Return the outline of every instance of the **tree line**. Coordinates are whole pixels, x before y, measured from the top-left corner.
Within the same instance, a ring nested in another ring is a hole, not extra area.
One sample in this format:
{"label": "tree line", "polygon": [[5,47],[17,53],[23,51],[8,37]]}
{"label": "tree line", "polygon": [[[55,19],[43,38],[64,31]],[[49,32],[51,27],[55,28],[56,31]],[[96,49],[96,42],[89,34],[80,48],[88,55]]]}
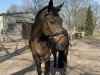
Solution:
{"label": "tree line", "polygon": [[[64,2],[64,4],[61,12],[60,13],[63,19],[64,25],[68,27],[66,28],[73,31],[85,31],[85,35],[88,36],[92,36],[93,33],[96,28],[96,26],[97,28],[99,24],[96,23],[100,23],[98,21],[99,11],[100,7],[98,3],[99,2],[97,2],[93,0],[53,0],[55,5],[59,3],[59,4],[63,2]],[[38,11],[39,10],[45,6],[46,6],[49,1],[50,0],[22,0],[22,5],[18,6],[19,5],[12,4],[7,11],[8,13],[17,12],[33,12],[34,15],[36,15]]]}

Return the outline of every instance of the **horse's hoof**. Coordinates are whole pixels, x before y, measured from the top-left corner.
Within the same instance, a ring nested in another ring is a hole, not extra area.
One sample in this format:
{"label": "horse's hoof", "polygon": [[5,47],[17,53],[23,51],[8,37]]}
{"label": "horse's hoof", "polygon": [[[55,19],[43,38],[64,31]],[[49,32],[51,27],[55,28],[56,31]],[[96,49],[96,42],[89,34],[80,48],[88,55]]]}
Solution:
{"label": "horse's hoof", "polygon": [[62,75],[58,72],[56,72],[56,75]]}
{"label": "horse's hoof", "polygon": [[52,71],[55,71],[56,69],[57,68],[53,68]]}
{"label": "horse's hoof", "polygon": [[59,68],[61,69],[57,69],[57,75],[66,75],[67,73],[65,69],[63,68]]}
{"label": "horse's hoof", "polygon": [[56,75],[56,68],[53,68],[51,73],[53,74],[51,75]]}

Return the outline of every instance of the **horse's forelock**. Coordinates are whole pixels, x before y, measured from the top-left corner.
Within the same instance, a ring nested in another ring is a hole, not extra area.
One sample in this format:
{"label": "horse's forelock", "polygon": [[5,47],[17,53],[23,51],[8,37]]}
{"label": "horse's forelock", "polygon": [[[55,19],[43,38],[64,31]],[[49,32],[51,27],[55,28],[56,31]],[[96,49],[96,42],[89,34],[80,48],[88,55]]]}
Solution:
{"label": "horse's forelock", "polygon": [[50,14],[58,16],[56,15],[59,15],[58,12],[54,6],[53,6],[51,11],[49,13],[48,10],[48,6],[47,6],[45,7],[39,11],[37,15],[36,14],[36,19],[39,18],[39,19],[43,19],[44,17],[44,15]]}

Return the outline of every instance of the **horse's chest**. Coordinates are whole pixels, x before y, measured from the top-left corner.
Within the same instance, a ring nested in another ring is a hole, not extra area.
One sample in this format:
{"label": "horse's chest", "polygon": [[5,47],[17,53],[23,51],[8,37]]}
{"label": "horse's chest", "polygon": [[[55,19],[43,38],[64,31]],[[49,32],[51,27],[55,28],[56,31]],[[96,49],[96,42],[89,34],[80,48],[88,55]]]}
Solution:
{"label": "horse's chest", "polygon": [[46,42],[40,41],[35,41],[34,44],[37,54],[42,57],[49,53],[48,47]]}

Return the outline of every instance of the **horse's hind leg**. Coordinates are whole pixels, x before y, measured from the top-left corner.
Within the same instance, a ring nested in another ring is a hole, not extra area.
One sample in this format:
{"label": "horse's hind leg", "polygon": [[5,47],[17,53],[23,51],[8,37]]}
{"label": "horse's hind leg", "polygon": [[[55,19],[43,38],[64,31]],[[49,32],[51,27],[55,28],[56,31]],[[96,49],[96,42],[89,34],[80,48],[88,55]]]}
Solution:
{"label": "horse's hind leg", "polygon": [[68,47],[64,50],[66,51],[59,51],[58,64],[58,68],[63,68],[63,72],[62,70],[61,75],[67,75],[67,59],[68,51]]}
{"label": "horse's hind leg", "polygon": [[64,51],[59,51],[58,60],[58,68],[63,68],[64,66]]}
{"label": "horse's hind leg", "polygon": [[41,67],[41,63],[34,55],[33,58],[35,61],[37,67],[37,71],[38,75],[41,75],[42,72]]}
{"label": "horse's hind leg", "polygon": [[58,69],[58,73],[57,71],[58,75],[60,72],[60,75],[66,75],[65,71],[64,70],[65,65],[63,64],[65,63],[64,59],[65,55],[64,57],[64,51],[59,51],[58,58],[58,67],[57,65]]}
{"label": "horse's hind leg", "polygon": [[67,63],[68,63],[67,59],[68,51],[68,47],[67,47],[64,52],[64,71],[65,75],[67,75]]}

